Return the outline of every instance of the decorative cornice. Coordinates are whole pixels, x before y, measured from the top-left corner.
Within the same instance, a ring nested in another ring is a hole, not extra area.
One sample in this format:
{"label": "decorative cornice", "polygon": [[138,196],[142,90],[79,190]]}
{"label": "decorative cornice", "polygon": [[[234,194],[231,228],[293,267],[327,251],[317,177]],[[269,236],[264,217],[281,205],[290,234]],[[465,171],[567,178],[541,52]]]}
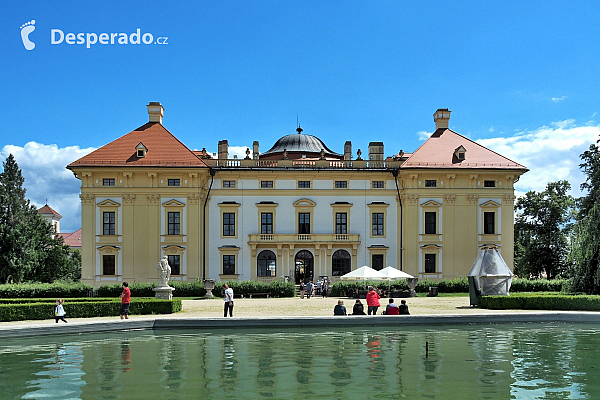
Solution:
{"label": "decorative cornice", "polygon": [[477,204],[479,197],[478,195],[467,195],[467,200],[469,204],[473,205]]}
{"label": "decorative cornice", "polygon": [[160,196],[158,195],[148,195],[146,196],[149,203],[153,204],[157,204],[159,202],[160,198]]}
{"label": "decorative cornice", "polygon": [[445,195],[444,198],[444,202],[447,204],[454,204],[456,199],[456,195],[452,194],[448,195]]}
{"label": "decorative cornice", "polygon": [[86,194],[80,194],[79,196],[82,202],[82,204],[93,204],[94,202],[95,197],[94,195]]}
{"label": "decorative cornice", "polygon": [[503,198],[504,204],[507,205],[514,205],[514,201],[516,198],[516,196],[512,195],[504,195]]}
{"label": "decorative cornice", "polygon": [[135,200],[136,196],[135,194],[126,194],[122,196],[124,204],[133,204]]}

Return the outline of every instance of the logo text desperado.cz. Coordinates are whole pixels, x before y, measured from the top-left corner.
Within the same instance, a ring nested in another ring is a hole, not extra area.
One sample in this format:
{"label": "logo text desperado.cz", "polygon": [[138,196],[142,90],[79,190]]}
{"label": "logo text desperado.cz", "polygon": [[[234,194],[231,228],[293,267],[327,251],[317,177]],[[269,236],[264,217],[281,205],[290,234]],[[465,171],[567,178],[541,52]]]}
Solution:
{"label": "logo text desperado.cz", "polygon": [[138,27],[137,31],[130,34],[122,33],[102,33],[98,34],[94,33],[65,33],[59,29],[51,29],[51,44],[55,45],[63,43],[72,45],[76,44],[78,45],[85,44],[88,49],[94,44],[111,45],[117,44],[121,45],[134,44],[167,44],[168,37],[158,37],[155,42],[154,37],[151,33],[141,34],[141,31]]}

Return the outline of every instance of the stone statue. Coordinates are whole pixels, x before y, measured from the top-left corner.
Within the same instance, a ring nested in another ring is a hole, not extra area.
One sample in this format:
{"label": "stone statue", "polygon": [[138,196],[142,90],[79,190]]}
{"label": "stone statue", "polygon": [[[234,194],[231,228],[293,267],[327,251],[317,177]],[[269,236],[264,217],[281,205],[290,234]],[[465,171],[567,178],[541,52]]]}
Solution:
{"label": "stone statue", "polygon": [[171,276],[171,269],[168,263],[168,257],[165,255],[159,262],[157,266],[157,268],[159,272],[159,287],[165,287],[167,286]]}

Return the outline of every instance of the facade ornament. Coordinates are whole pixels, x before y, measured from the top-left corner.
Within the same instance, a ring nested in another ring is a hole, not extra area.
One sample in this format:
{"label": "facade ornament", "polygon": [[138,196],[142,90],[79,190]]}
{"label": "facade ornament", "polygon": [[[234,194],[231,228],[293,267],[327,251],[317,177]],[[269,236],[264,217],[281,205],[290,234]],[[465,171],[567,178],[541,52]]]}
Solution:
{"label": "facade ornament", "polygon": [[505,205],[514,205],[514,201],[516,198],[516,196],[512,195],[504,195],[503,200]]}
{"label": "facade ornament", "polygon": [[456,199],[456,195],[452,194],[450,195],[445,195],[444,198],[445,203],[450,204],[454,204]]}
{"label": "facade ornament", "polygon": [[198,203],[200,199],[200,195],[198,194],[189,194],[188,193],[187,198],[190,204],[198,204]]}
{"label": "facade ornament", "polygon": [[288,159],[288,154],[287,149],[284,148],[283,153],[283,159],[286,160]]}
{"label": "facade ornament", "polygon": [[133,204],[135,200],[136,196],[135,194],[126,194],[122,196],[123,200],[125,204]]}
{"label": "facade ornament", "polygon": [[149,203],[153,204],[157,204],[159,202],[160,198],[160,196],[158,195],[147,195],[147,199]]}
{"label": "facade ornament", "polygon": [[82,202],[82,204],[93,204],[95,197],[94,195],[86,194],[80,194],[79,196]]}
{"label": "facade ornament", "polygon": [[362,159],[361,157],[362,153],[362,152],[359,148],[357,151],[357,161],[363,160]]}
{"label": "facade ornament", "polygon": [[320,154],[320,160],[325,160],[325,153],[324,149],[321,149]]}
{"label": "facade ornament", "polygon": [[473,205],[477,204],[479,196],[477,195],[467,195],[467,200],[469,204]]}
{"label": "facade ornament", "polygon": [[243,159],[248,160],[252,159],[250,157],[250,150],[251,149],[247,148],[245,154],[246,152],[246,157]]}

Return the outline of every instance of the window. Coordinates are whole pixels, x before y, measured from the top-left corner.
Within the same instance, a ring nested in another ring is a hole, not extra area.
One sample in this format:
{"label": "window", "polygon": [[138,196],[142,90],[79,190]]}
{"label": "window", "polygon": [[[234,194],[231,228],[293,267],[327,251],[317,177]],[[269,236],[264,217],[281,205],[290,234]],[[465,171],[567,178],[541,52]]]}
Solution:
{"label": "window", "polygon": [[436,212],[425,212],[425,234],[436,234],[436,223],[437,217]]}
{"label": "window", "polygon": [[265,251],[260,252],[257,259],[257,276],[276,276],[276,257],[273,252],[268,250],[263,250]]}
{"label": "window", "polygon": [[180,235],[180,212],[168,212],[168,235]]}
{"label": "window", "polygon": [[235,236],[235,213],[223,213],[223,236]]}
{"label": "window", "polygon": [[261,188],[273,188],[273,181],[261,181]]}
{"label": "window", "polygon": [[426,254],[424,255],[425,259],[425,273],[435,273],[436,271],[436,254]]}
{"label": "window", "polygon": [[181,259],[180,255],[169,255],[168,257],[168,261],[169,265],[171,268],[171,275],[181,275],[181,268],[180,259]]}
{"label": "window", "polygon": [[372,188],[384,188],[384,182],[382,181],[372,181]]}
{"label": "window", "polygon": [[310,188],[310,181],[298,181],[298,188]]}
{"label": "window", "polygon": [[113,178],[104,178],[103,181],[103,186],[115,186],[115,179]]}
{"label": "window", "polygon": [[495,212],[484,212],[484,234],[495,234]]}
{"label": "window", "polygon": [[261,213],[261,234],[273,234],[273,213]]}
{"label": "window", "polygon": [[235,255],[223,255],[223,275],[234,275],[235,273]]}
{"label": "window", "polygon": [[465,160],[465,152],[459,152],[458,155],[458,159],[462,161]]}
{"label": "window", "polygon": [[335,188],[347,188],[348,181],[335,181]]}
{"label": "window", "polygon": [[310,234],[310,213],[299,213],[299,222],[298,233],[301,234]]}
{"label": "window", "polygon": [[103,255],[102,258],[102,269],[103,275],[116,275],[116,256],[114,255]]}
{"label": "window", "polygon": [[103,235],[115,235],[115,212],[103,212]]}
{"label": "window", "polygon": [[335,233],[338,234],[347,234],[347,213],[336,213],[336,218]]}
{"label": "window", "polygon": [[378,271],[383,269],[384,268],[383,265],[384,258],[383,254],[373,254],[372,257],[372,268]]}
{"label": "window", "polygon": [[224,181],[223,182],[223,188],[235,188],[235,183],[237,182],[230,180],[226,180]]}
{"label": "window", "polygon": [[384,213],[373,213],[372,216],[372,236],[384,236]]}
{"label": "window", "polygon": [[142,149],[138,149],[137,152],[137,157],[140,158],[141,158],[145,157],[145,151]]}
{"label": "window", "polygon": [[351,257],[349,253],[345,250],[338,250],[333,253],[332,258],[332,276],[341,276],[346,274],[350,272],[351,268]]}
{"label": "window", "polygon": [[425,187],[436,187],[437,185],[437,181],[435,180],[425,180]]}
{"label": "window", "polygon": [[496,182],[492,180],[485,180],[484,183],[484,187],[493,187],[497,186],[495,184]]}
{"label": "window", "polygon": [[168,186],[180,186],[180,179],[168,179]]}

